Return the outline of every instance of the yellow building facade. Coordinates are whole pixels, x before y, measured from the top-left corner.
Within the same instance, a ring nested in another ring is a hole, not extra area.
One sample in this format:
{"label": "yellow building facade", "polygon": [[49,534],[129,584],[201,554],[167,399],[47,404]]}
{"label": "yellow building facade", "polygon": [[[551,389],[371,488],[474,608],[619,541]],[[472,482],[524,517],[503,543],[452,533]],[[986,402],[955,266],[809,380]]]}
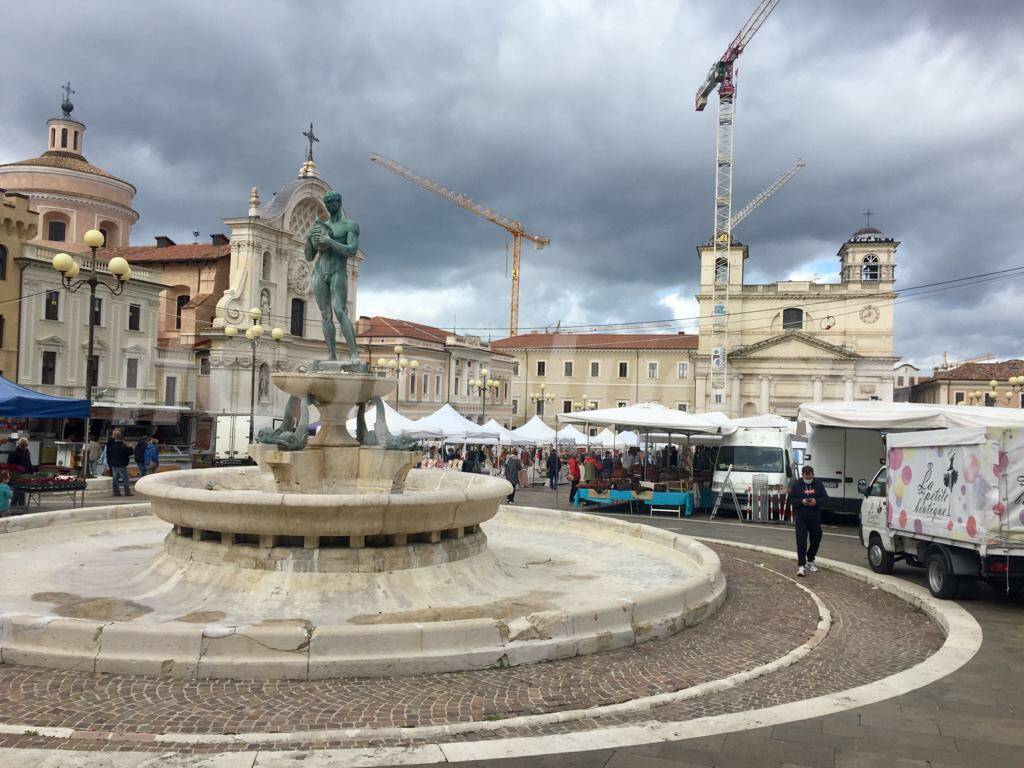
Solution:
{"label": "yellow building facade", "polygon": [[[866,227],[858,231],[838,249],[839,281],[833,283],[799,280],[762,284],[747,284],[744,277],[748,248],[737,243],[717,264],[712,246],[699,246],[701,286],[697,299],[700,310],[700,342],[694,358],[696,376],[694,397],[699,411],[721,410],[733,417],[770,413],[793,417],[800,402],[827,400],[892,400],[894,376],[893,338],[895,287],[895,253],[899,243],[874,227]],[[711,388],[711,369],[715,362],[712,341],[713,291],[716,282],[728,282],[728,386],[724,398],[716,400]]]}
{"label": "yellow building facade", "polygon": [[22,256],[22,243],[33,238],[38,234],[38,213],[31,208],[29,199],[26,195],[0,190],[0,375],[15,380],[17,375],[19,314],[21,290],[20,266],[16,260]]}

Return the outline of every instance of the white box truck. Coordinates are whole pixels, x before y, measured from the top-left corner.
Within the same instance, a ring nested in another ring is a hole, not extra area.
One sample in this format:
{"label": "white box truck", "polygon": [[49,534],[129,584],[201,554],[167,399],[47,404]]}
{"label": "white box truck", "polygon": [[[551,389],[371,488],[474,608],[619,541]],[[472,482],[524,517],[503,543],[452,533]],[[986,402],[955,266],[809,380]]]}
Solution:
{"label": "white box truck", "polygon": [[882,430],[824,426],[814,425],[810,431],[802,463],[813,467],[815,474],[825,486],[830,498],[821,506],[824,511],[855,516],[860,512],[863,498],[857,489],[857,479],[871,478],[885,462],[885,451]]}
{"label": "white box truck", "polygon": [[[786,428],[753,428],[741,427],[722,437],[717,451],[712,482],[712,490],[716,495],[721,492],[727,477],[736,493],[737,501],[744,507],[748,506],[747,491],[763,485],[764,493],[785,493],[794,476],[792,460],[792,436]],[[732,495],[727,492],[722,496],[721,509],[733,509]],[[758,506],[767,508],[767,500]]]}
{"label": "white box truck", "polygon": [[938,598],[955,598],[966,579],[981,579],[1006,592],[1024,591],[1024,428],[983,426],[887,434],[886,466],[869,479],[860,479],[858,485],[865,498],[861,512],[861,536],[872,570],[888,574],[897,560],[926,568],[929,590]]}

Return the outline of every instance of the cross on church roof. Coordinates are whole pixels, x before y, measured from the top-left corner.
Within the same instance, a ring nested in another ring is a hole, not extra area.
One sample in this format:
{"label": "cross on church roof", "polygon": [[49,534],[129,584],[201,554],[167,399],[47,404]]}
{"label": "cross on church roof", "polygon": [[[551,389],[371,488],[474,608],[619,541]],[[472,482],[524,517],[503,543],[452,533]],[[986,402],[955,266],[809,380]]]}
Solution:
{"label": "cross on church roof", "polygon": [[319,138],[315,136],[312,122],[311,121],[308,131],[302,132],[302,135],[307,138],[309,145],[306,159],[308,163],[313,161],[313,142],[319,142]]}
{"label": "cross on church roof", "polygon": [[70,81],[69,81],[64,85],[60,87],[64,93],[63,101],[61,105],[64,117],[69,117],[74,107],[70,100],[71,95],[75,94],[75,91],[71,88]]}
{"label": "cross on church roof", "polygon": [[866,227],[870,227],[870,217],[875,214],[869,208],[861,214],[866,216]]}

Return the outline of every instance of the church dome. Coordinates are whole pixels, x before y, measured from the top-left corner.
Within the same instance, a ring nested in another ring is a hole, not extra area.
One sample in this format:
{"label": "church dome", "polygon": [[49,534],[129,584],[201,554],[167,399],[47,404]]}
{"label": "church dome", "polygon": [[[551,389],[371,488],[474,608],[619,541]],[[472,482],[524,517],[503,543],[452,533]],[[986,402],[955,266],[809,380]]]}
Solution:
{"label": "church dome", "polygon": [[849,242],[883,242],[892,240],[879,229],[871,226],[866,226],[856,231],[850,238]]}

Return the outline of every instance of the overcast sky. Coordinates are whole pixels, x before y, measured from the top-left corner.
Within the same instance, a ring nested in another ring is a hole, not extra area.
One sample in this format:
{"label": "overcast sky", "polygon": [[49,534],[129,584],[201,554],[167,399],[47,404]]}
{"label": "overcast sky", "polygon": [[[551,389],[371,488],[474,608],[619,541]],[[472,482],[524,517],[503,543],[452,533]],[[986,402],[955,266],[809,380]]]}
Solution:
{"label": "overcast sky", "polygon": [[[285,2],[59,3],[51,0],[4,9],[6,34],[0,100],[0,163],[23,159],[45,150],[45,120],[59,113],[60,83],[72,80],[76,116],[88,125],[85,150],[89,160],[138,186],[133,244],[149,244],[158,233],[189,243],[194,225],[206,234],[225,230],[220,219],[244,214],[252,185],[266,198],[296,175],[306,147],[301,132],[312,120],[320,137],[315,159],[324,178],[343,194],[348,215],[359,221],[367,260],[361,272],[358,310],[503,337],[508,320],[507,236],[499,229],[369,163],[373,151],[521,220],[529,230],[552,238],[546,250],[523,249],[521,327],[694,317],[698,244],[711,232],[716,97],[703,114],[693,111],[693,92],[757,2],[653,2]],[[873,209],[872,223],[900,241],[897,276],[903,287],[1024,265],[1024,3],[1007,0],[859,0],[784,0],[740,59],[733,192],[738,207],[802,157],[808,167],[734,232],[749,247],[748,283],[814,275],[837,280],[836,250]],[[1020,294],[1024,277],[1012,277],[912,300],[897,307],[896,353],[926,365],[941,354],[1023,356]]]}

